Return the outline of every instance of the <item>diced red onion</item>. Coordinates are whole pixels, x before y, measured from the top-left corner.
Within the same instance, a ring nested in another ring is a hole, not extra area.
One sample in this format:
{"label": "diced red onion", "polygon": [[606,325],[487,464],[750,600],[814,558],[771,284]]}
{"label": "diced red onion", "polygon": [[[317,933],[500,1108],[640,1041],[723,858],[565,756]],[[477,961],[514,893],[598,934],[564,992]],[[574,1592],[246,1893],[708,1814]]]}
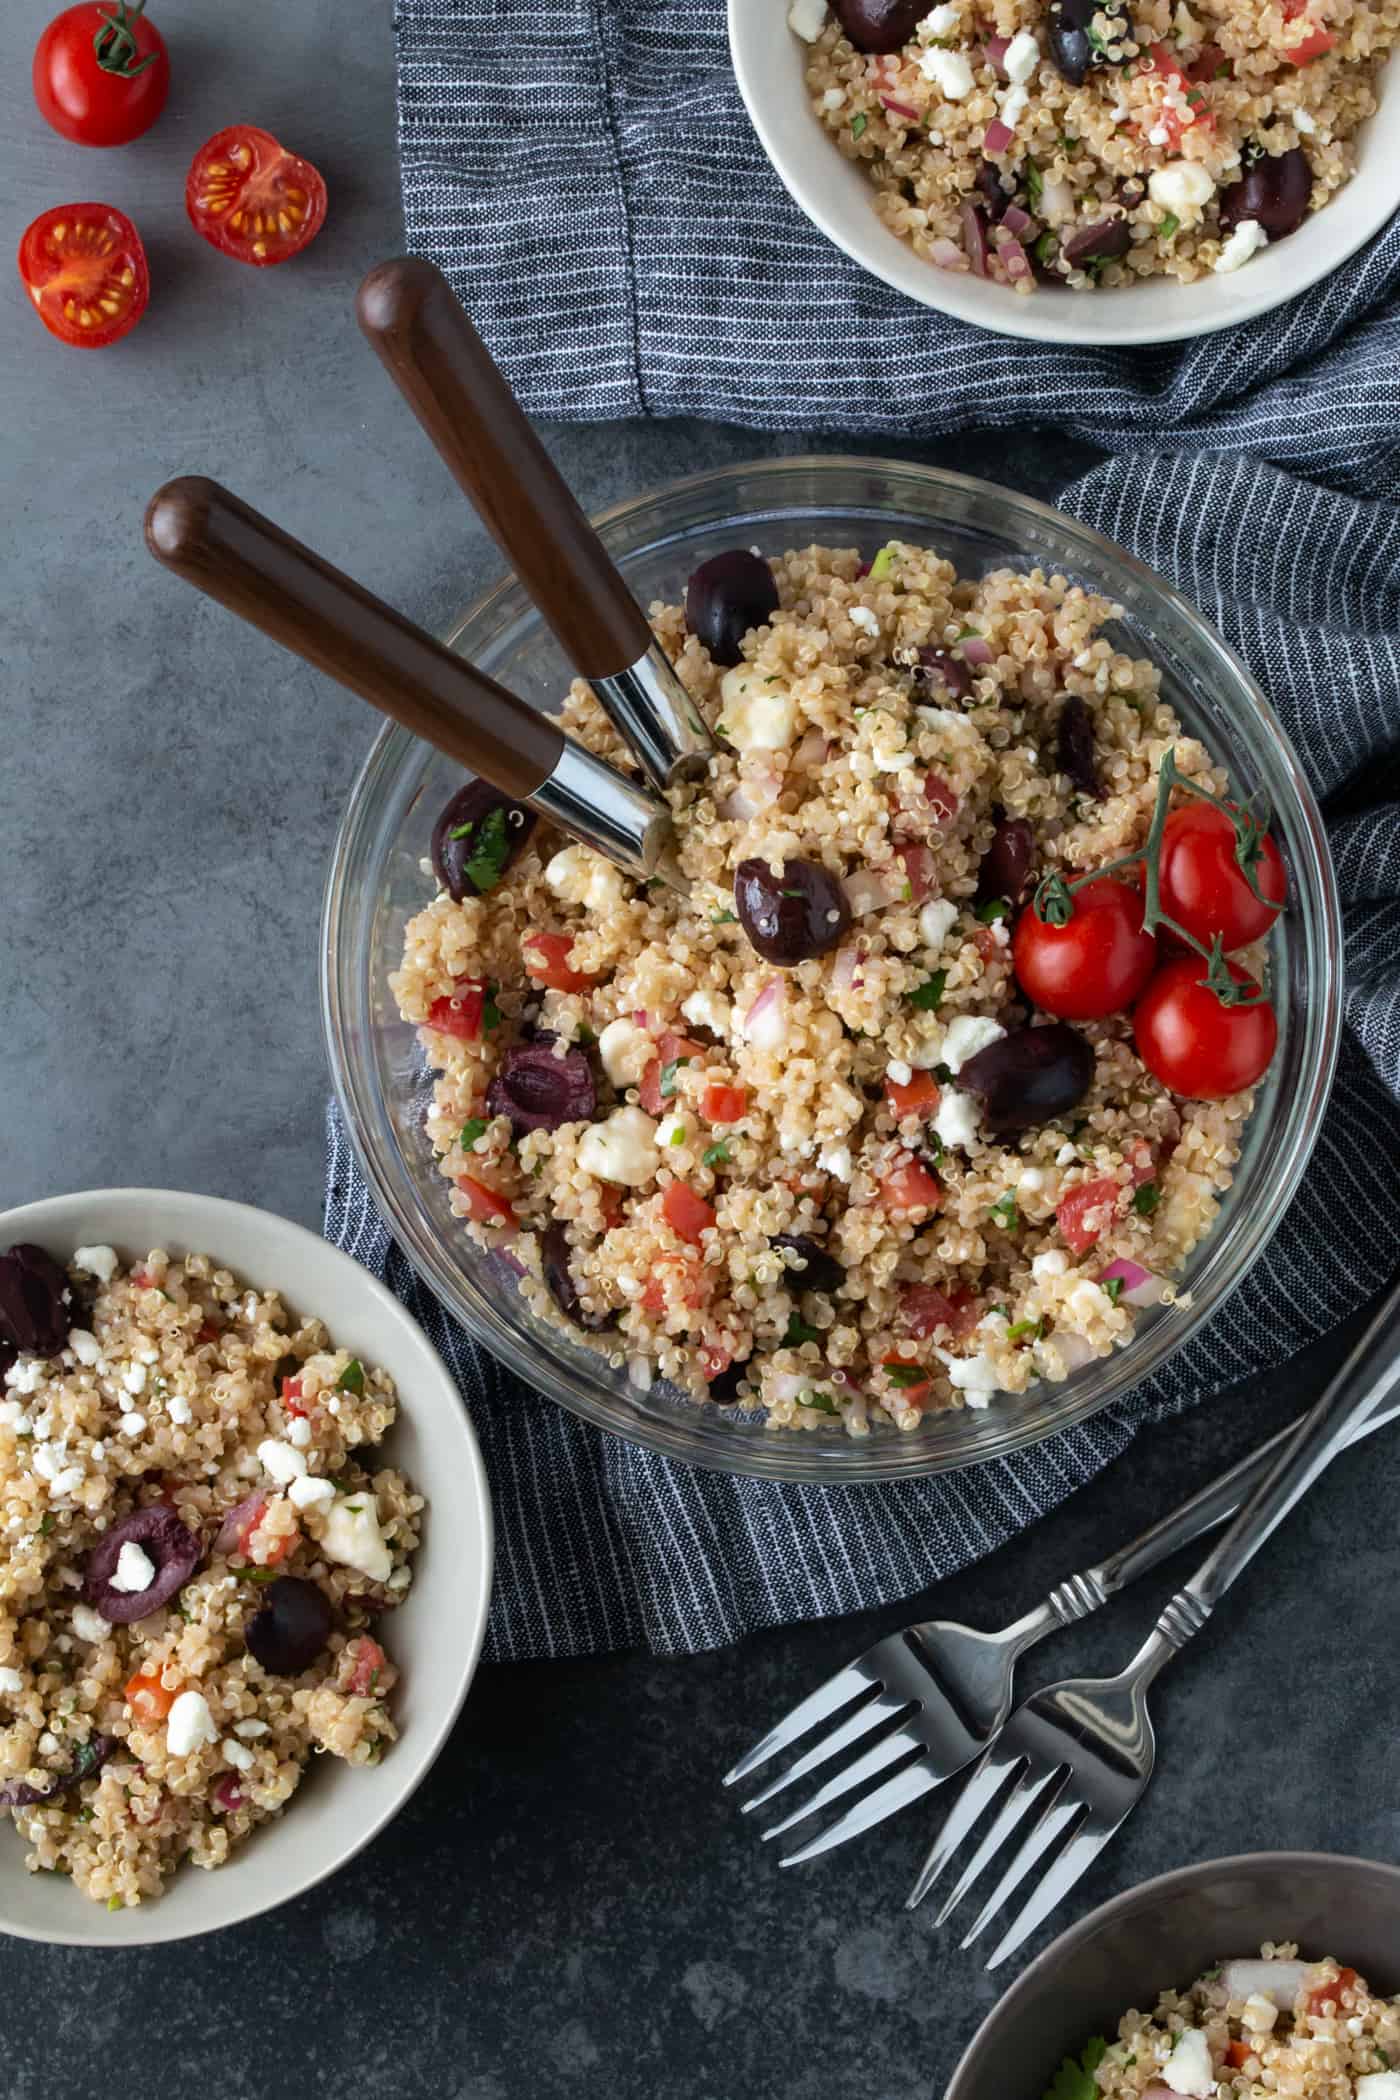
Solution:
{"label": "diced red onion", "polygon": [[983,152],[988,155],[995,155],[1005,153],[1014,142],[1014,132],[1002,119],[996,118],[988,125],[983,141]]}
{"label": "diced red onion", "polygon": [[760,990],[741,1023],[745,1037],[756,1046],[762,1048],[777,1048],[784,1040],[786,1027],[784,988],[781,979],[772,979]]}
{"label": "diced red onion", "polygon": [[[892,901],[890,878],[884,873],[868,869],[858,869],[844,879],[841,886],[845,894],[853,916],[860,917],[887,908]],[[902,877],[899,884],[902,889]]]}
{"label": "diced red onion", "polygon": [[1001,223],[1008,233],[1023,241],[1034,236],[1039,230],[1036,220],[1019,206],[1012,204],[1005,209]]}
{"label": "diced red onion", "polygon": [[218,1781],[213,1790],[213,1805],[218,1812],[227,1814],[235,1812],[244,1805],[244,1797],[237,1781],[232,1775],[227,1775]]}
{"label": "diced red onion", "polygon": [[758,814],[759,806],[740,786],[717,805],[718,815],[727,821],[745,822]]}
{"label": "diced red onion", "polygon": [[1161,1302],[1166,1287],[1163,1279],[1132,1260],[1121,1258],[1113,1261],[1102,1271],[1098,1280],[1101,1284],[1114,1280],[1120,1281],[1123,1285],[1121,1296],[1124,1301],[1136,1307],[1150,1306]]}
{"label": "diced red onion", "polygon": [[920,120],[920,112],[910,105],[892,97],[881,94],[879,99],[889,113],[905,121],[917,124]]}
{"label": "diced red onion", "polygon": [[1230,1999],[1244,2000],[1254,1995],[1267,1998],[1282,2010],[1290,2009],[1305,1981],[1307,1964],[1294,1960],[1241,1959],[1229,1962],[1222,1968],[1220,1980]]}
{"label": "diced red onion", "polygon": [[1034,272],[1029,256],[1019,240],[1013,234],[1008,234],[998,244],[997,252],[1008,281],[1013,284],[1024,281],[1034,281]]}
{"label": "diced red onion", "polygon": [[834,990],[843,992],[860,986],[859,964],[863,958],[864,950],[858,943],[837,949],[833,962],[831,983]]}
{"label": "diced red onion", "polygon": [[1071,185],[1062,178],[1047,177],[1043,181],[1040,201],[1041,215],[1053,224],[1068,218],[1074,210],[1074,197]]}
{"label": "diced red onion", "polygon": [[931,261],[941,269],[958,272],[966,272],[969,268],[968,257],[962,248],[944,236],[931,241],[929,252]]}
{"label": "diced red onion", "polygon": [[796,747],[792,755],[794,763],[803,766],[816,766],[824,762],[827,750],[827,739],[822,731],[814,726],[808,730]]}
{"label": "diced red onion", "polygon": [[990,665],[994,660],[994,653],[990,645],[980,635],[965,638],[960,645],[961,653],[964,662],[975,667]]}
{"label": "diced red onion", "polygon": [[962,207],[962,221],[964,245],[973,274],[986,278],[988,257],[987,227],[984,215],[980,208],[967,200]]}
{"label": "diced red onion", "polygon": [[632,1010],[631,1018],[637,1027],[644,1030],[648,1028],[648,1013],[646,1009]]}
{"label": "diced red onion", "polygon": [[225,1515],[216,1536],[213,1549],[215,1553],[226,1553],[238,1545],[252,1515],[265,1504],[266,1496],[261,1492],[256,1492],[242,1500]]}
{"label": "diced red onion", "polygon": [[1005,78],[1004,63],[1011,39],[1005,37],[995,36],[986,39],[984,47],[988,61]]}
{"label": "diced red onion", "polygon": [[1072,1372],[1093,1359],[1096,1350],[1086,1337],[1072,1333],[1063,1333],[1057,1330],[1053,1336],[1053,1343],[1059,1353],[1067,1372]]}

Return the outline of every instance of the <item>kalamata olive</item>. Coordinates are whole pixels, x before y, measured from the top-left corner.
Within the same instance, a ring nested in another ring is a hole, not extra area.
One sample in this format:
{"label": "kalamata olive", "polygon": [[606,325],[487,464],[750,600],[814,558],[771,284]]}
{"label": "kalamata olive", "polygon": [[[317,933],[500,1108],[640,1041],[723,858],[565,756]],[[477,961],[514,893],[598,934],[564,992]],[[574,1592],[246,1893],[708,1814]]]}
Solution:
{"label": "kalamata olive", "polygon": [[561,1057],[545,1042],[514,1045],[506,1051],[487,1091],[486,1104],[488,1116],[508,1115],[517,1137],[534,1130],[555,1129],[566,1123],[591,1120],[597,1105],[596,1086],[584,1050],[571,1046]]}
{"label": "kalamata olive", "polygon": [[72,1767],[43,1787],[36,1787],[24,1781],[9,1781],[0,1786],[0,1808],[23,1808],[53,1800],[96,1773],[117,1748],[117,1738],[98,1732],[76,1750]]}
{"label": "kalamata olive", "polygon": [[598,1333],[615,1325],[617,1314],[611,1311],[601,1315],[590,1315],[585,1312],[571,1271],[569,1242],[566,1227],[555,1221],[542,1234],[542,1268],[544,1281],[557,1306],[567,1319],[585,1331]]}
{"label": "kalamata olive", "polygon": [[1000,812],[991,843],[980,864],[978,874],[977,901],[982,904],[1002,897],[1014,905],[1019,901],[1027,885],[1035,857],[1035,836],[1031,822],[1021,818],[1007,818]]}
{"label": "kalamata olive", "polygon": [[1312,179],[1309,163],[1302,149],[1294,147],[1279,155],[1265,155],[1251,161],[1243,175],[1221,192],[1218,207],[1221,224],[1228,232],[1246,220],[1257,220],[1271,240],[1281,239],[1296,230],[1306,215],[1311,195]]}
{"label": "kalamata olive", "polygon": [[1075,269],[1120,258],[1127,253],[1132,244],[1132,232],[1124,218],[1110,218],[1081,229],[1062,243],[1062,254],[1067,265]]}
{"label": "kalamata olive", "polygon": [[73,1321],[69,1301],[69,1279],[64,1269],[42,1248],[29,1242],[13,1245],[0,1260],[0,1338],[12,1343],[14,1353],[26,1353],[48,1358],[59,1354],[65,1345]]}
{"label": "kalamata olive", "polygon": [[438,882],[457,901],[493,890],[538,821],[535,812],[484,781],[471,781],[451,797],[439,816],[432,835],[431,858]]}
{"label": "kalamata olive", "polygon": [[[109,1624],[129,1624],[148,1616],[167,1605],[194,1573],[202,1558],[201,1542],[167,1505],[159,1504],[136,1511],[110,1528],[89,1555],[83,1583],[83,1597]],[[137,1543],[154,1565],[155,1575],[145,1590],[132,1592],[111,1587],[123,1545]]]}
{"label": "kalamata olive", "polygon": [[264,1670],[279,1676],[297,1676],[307,1669],[324,1650],[334,1622],[331,1605],[319,1587],[309,1580],[289,1576],[276,1579],[265,1591],[263,1605],[248,1623],[244,1633],[247,1649]]}
{"label": "kalamata olive", "polygon": [[708,1382],[707,1389],[709,1400],[716,1404],[731,1404],[737,1400],[741,1382],[747,1369],[747,1359],[732,1362]]}
{"label": "kalamata olive", "polygon": [[1012,1133],[1053,1121],[1076,1107],[1088,1091],[1094,1072],[1094,1054],[1089,1041],[1068,1024],[1057,1022],[1046,1026],[1017,1029],[985,1047],[963,1063],[957,1075],[957,1087],[982,1098],[986,1125],[996,1134]]}
{"label": "kalamata olive", "polygon": [[743,861],[736,870],[734,889],[737,914],[752,946],[766,960],[787,968],[822,954],[837,946],[852,922],[849,902],[839,882],[822,865],[801,859],[786,862],[777,876],[766,861],[756,858]]}
{"label": "kalamata olive", "polygon": [[818,1242],[804,1234],[780,1234],[769,1240],[772,1247],[794,1253],[804,1266],[787,1270],[787,1285],[794,1291],[812,1291],[825,1295],[833,1295],[845,1280],[845,1268]]}
{"label": "kalamata olive", "polygon": [[747,549],[734,549],[712,557],[693,572],[686,588],[685,614],[687,629],[704,644],[714,663],[731,668],[741,661],[743,639],[751,630],[768,622],[779,606],[778,590],[768,563]]}
{"label": "kalamata olive", "polygon": [[898,50],[911,41],[919,23],[929,10],[923,0],[832,0],[832,8],[848,41],[862,53],[890,53]]}
{"label": "kalamata olive", "polygon": [[995,163],[983,156],[979,162],[976,174],[976,187],[993,222],[999,221],[1008,204],[1012,201],[1013,192],[1003,183],[1001,174]]}
{"label": "kalamata olive", "polygon": [[930,645],[919,648],[915,677],[933,696],[963,699],[970,697],[972,692],[972,678],[968,665],[942,648]]}
{"label": "kalamata olive", "polygon": [[1102,794],[1096,763],[1093,718],[1085,701],[1077,695],[1068,695],[1062,705],[1057,730],[1057,769],[1067,776],[1077,791],[1099,800]]}
{"label": "kalamata olive", "polygon": [[[1052,0],[1048,23],[1048,38],[1051,55],[1061,75],[1074,86],[1082,85],[1090,67],[1121,64],[1128,54],[1121,48],[1127,32],[1120,0]],[[1095,36],[1091,32],[1096,13],[1105,17],[1111,25],[1109,36]]]}

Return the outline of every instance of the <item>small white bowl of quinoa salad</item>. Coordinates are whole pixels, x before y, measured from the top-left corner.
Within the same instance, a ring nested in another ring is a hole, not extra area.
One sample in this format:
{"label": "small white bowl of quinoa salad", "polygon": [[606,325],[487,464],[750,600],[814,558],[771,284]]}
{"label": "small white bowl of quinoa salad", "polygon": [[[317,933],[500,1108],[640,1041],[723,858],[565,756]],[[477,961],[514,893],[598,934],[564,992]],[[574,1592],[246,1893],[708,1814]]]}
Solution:
{"label": "small white bowl of quinoa salad", "polygon": [[480,1648],[490,1587],[491,1519],[481,1459],[455,1387],[419,1330],[387,1291],[338,1251],[291,1223],[218,1199],[137,1189],[59,1197],[0,1215],[0,1849],[0,1930],[46,1940],[114,1946],[178,1938],[239,1922],[303,1891],[349,1859],[406,1801],[439,1750],[463,1700]]}
{"label": "small white bowl of quinoa salad", "polygon": [[878,0],[730,0],[730,36],[738,82],[765,150],[797,203],[852,258],[916,300],[997,331],[1042,340],[1113,346],[1194,336],[1253,317],[1309,288],[1379,230],[1397,206],[1392,170],[1400,143],[1400,98],[1388,61],[1400,33],[1398,0],[1265,0],[1246,8],[1221,0]]}

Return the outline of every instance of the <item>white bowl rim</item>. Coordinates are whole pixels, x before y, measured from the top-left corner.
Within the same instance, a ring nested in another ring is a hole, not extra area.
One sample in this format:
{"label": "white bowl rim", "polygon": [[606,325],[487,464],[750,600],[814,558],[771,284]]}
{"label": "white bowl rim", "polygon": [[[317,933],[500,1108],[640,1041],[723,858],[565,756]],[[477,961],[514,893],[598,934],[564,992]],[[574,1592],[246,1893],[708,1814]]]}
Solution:
{"label": "white bowl rim", "polygon": [[[494,1522],[486,1471],[475,1430],[450,1372],[416,1321],[391,1291],[352,1257],[306,1227],[258,1207],[227,1198],[141,1187],[80,1190],[38,1199],[0,1213],[0,1243],[9,1244],[27,1237],[63,1237],[68,1217],[97,1204],[125,1204],[178,1212],[183,1206],[208,1217],[216,1230],[219,1220],[286,1235],[291,1248],[309,1247],[333,1267],[344,1267],[383,1319],[423,1356],[425,1372],[436,1371],[453,1403],[464,1446],[464,1487],[476,1501],[475,1517],[480,1528],[482,1581],[461,1623],[467,1639],[461,1649],[460,1680],[431,1731],[412,1743],[406,1735],[396,1743],[394,1765],[404,1751],[401,1774],[386,1803],[366,1823],[338,1842],[324,1862],[277,1894],[263,1894],[216,1924],[161,1926],[162,1895],[120,1915],[135,1925],[118,1939],[96,1938],[81,1928],[89,1905],[76,1891],[69,1892],[76,1916],[72,1930],[40,1931],[0,1911],[0,1934],[44,1944],[78,1946],[103,1951],[189,1940],[246,1923],[310,1892],[346,1866],[394,1821],[429,1774],[457,1722],[480,1660],[493,1586]],[[253,1854],[295,1819],[295,1796],[271,1826],[253,1832],[242,1855]],[[207,1247],[185,1244],[185,1251],[217,1253],[212,1241]],[[296,1304],[299,1294],[289,1282],[284,1294]],[[182,1861],[180,1875],[201,1872]],[[177,1245],[188,1242],[186,1233],[170,1235]]]}

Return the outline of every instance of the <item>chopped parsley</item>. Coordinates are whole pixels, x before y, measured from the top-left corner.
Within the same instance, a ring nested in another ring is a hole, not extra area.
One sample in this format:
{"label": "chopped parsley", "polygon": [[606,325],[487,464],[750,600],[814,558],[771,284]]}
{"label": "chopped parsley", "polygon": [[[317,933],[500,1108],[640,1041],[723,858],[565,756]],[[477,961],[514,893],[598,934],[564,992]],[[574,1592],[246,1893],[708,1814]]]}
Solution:
{"label": "chopped parsley", "polygon": [[727,910],[711,913],[711,923],[717,925],[737,923],[737,916],[734,912]]}
{"label": "chopped parsley", "polygon": [[794,1347],[810,1341],[814,1342],[820,1340],[820,1331],[794,1314],[790,1319],[783,1340],[783,1346]]}
{"label": "chopped parsley", "polygon": [[364,1392],[365,1380],[363,1368],[359,1360],[352,1358],[341,1373],[337,1381],[337,1390],[360,1394]]}
{"label": "chopped parsley", "polygon": [[478,893],[485,894],[494,888],[501,879],[510,848],[504,807],[497,805],[478,824],[469,821],[452,829],[448,835],[451,840],[465,842],[476,832],[471,851],[464,864],[464,873]]}
{"label": "chopped parsley", "polygon": [[1055,254],[1057,247],[1057,238],[1053,231],[1046,229],[1039,234],[1032,247],[1032,253],[1036,261],[1043,266],[1048,266]]}
{"label": "chopped parsley", "polygon": [[944,969],[930,974],[923,983],[908,994],[909,1002],[917,1011],[928,1012],[936,1011],[941,1004],[946,987],[947,973]]}
{"label": "chopped parsley", "polygon": [[672,1099],[676,1093],[677,1081],[676,1075],[679,1069],[692,1061],[687,1055],[666,1062],[662,1067],[659,1083],[659,1092],[662,1099]]}
{"label": "chopped parsley", "polygon": [[1145,1217],[1151,1216],[1158,1206],[1161,1196],[1160,1187],[1154,1182],[1146,1182],[1137,1189],[1132,1200],[1132,1208],[1137,1215]]}
{"label": "chopped parsley", "polygon": [[726,1142],[718,1141],[707,1147],[702,1155],[702,1164],[710,1168],[731,1163],[731,1155]]}
{"label": "chopped parsley", "polygon": [[852,138],[858,140],[867,128],[868,118],[864,112],[859,112],[853,118],[850,127]]}
{"label": "chopped parsley", "polygon": [[1095,2100],[1098,2089],[1093,2075],[1107,2053],[1107,2045],[1102,2037],[1095,2037],[1086,2044],[1078,2059],[1065,2057],[1044,2095],[1042,2100]]}
{"label": "chopped parsley", "polygon": [[686,1143],[687,1132],[683,1122],[679,1121],[668,1140],[668,1146],[672,1148],[682,1147]]}
{"label": "chopped parsley", "polygon": [[1009,900],[1005,898],[994,898],[976,908],[976,917],[983,923],[990,924],[1005,918],[1010,915],[1011,907]]}
{"label": "chopped parsley", "polygon": [[1118,1305],[1124,1286],[1123,1277],[1110,1277],[1102,1280],[1100,1287],[1113,1305]]}
{"label": "chopped parsley", "polygon": [[38,1527],[40,1535],[46,1537],[52,1533],[56,1526],[56,1517],[51,1513],[46,1513],[42,1519]]}
{"label": "chopped parsley", "polygon": [[1007,1191],[992,1209],[989,1214],[991,1221],[1002,1229],[1008,1231],[1013,1231],[1018,1228],[1020,1220],[1014,1191]]}
{"label": "chopped parsley", "polygon": [[1372,2043],[1376,2054],[1382,2063],[1387,2069],[1391,2067],[1391,2060],[1387,2052],[1377,2043]]}
{"label": "chopped parsley", "polygon": [[495,995],[499,987],[493,983],[488,983],[485,989],[482,1020],[484,1032],[489,1033],[501,1024],[503,1017],[502,1011],[496,1001]]}
{"label": "chopped parsley", "polygon": [[123,1899],[118,1896],[114,1895],[108,1900],[107,1909],[109,1913],[122,1910],[124,1907]]}
{"label": "chopped parsley", "polygon": [[1041,1338],[1045,1326],[1041,1319],[1016,1322],[1008,1328],[1008,1339],[1013,1343],[1028,1339],[1037,1340]]}
{"label": "chopped parsley", "polygon": [[464,1125],[459,1135],[459,1142],[463,1150],[470,1150],[475,1143],[485,1132],[488,1127],[487,1120],[480,1118],[471,1118]]}
{"label": "chopped parsley", "polygon": [[277,1580],[280,1572],[276,1567],[266,1566],[249,1566],[239,1571],[243,1579],[259,1584],[267,1584]]}
{"label": "chopped parsley", "polygon": [[1043,176],[1035,160],[1027,158],[1025,165],[1025,177],[1027,190],[1032,206],[1038,206],[1043,192]]}
{"label": "chopped parsley", "polygon": [[928,1373],[917,1364],[888,1363],[883,1366],[890,1383],[899,1389],[909,1389],[927,1382]]}
{"label": "chopped parsley", "polygon": [[830,1395],[816,1388],[804,1389],[799,1396],[800,1405],[835,1416],[839,1413],[835,1399]]}
{"label": "chopped parsley", "polygon": [[1158,229],[1159,236],[1165,240],[1171,241],[1180,228],[1180,218],[1173,213],[1167,212]]}

